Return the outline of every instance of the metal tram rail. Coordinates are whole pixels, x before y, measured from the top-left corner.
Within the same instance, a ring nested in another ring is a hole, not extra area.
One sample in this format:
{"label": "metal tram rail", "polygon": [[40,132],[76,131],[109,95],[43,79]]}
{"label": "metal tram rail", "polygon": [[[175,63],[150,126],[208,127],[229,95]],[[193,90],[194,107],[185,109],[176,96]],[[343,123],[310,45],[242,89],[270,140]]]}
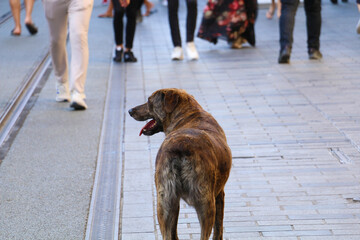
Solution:
{"label": "metal tram rail", "polygon": [[0,160],[2,159],[5,151],[7,151],[5,144],[7,140],[11,140],[10,136],[12,135],[14,128],[24,116],[22,114],[26,108],[26,106],[34,95],[40,91],[43,85],[42,83],[46,81],[51,71],[50,63],[51,63],[49,52],[47,52],[41,58],[42,60],[38,62],[34,70],[24,78],[20,85],[17,89],[15,93],[8,102],[4,109],[0,114]]}

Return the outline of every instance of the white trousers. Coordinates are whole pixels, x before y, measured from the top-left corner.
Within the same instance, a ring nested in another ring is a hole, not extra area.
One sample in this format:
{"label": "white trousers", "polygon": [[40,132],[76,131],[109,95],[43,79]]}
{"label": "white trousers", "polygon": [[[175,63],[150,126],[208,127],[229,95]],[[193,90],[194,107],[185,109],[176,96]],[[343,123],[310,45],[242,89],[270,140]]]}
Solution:
{"label": "white trousers", "polygon": [[[50,35],[50,51],[57,84],[64,84],[69,87],[71,92],[76,91],[82,95],[85,99],[85,85],[87,73],[87,69],[89,60],[88,39],[88,34],[89,24],[93,6],[93,0],[42,0],[46,18],[48,23]],[[69,74],[68,60],[66,46],[67,32],[69,28],[69,36],[71,51],[70,82],[69,79]]]}

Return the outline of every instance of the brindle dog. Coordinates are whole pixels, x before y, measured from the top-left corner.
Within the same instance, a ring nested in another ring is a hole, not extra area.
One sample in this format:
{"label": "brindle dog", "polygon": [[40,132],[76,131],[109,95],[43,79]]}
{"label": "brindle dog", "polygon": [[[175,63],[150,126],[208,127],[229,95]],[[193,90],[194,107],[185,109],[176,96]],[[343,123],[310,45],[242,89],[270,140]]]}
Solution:
{"label": "brindle dog", "polygon": [[227,144],[226,137],[223,130],[214,118],[200,106],[194,98],[183,90],[175,89],[163,89],[155,92],[148,98],[148,102],[133,108],[129,110],[129,114],[136,120],[141,121],[151,119],[143,128],[140,133],[149,136],[161,131],[165,132],[166,137],[159,150],[156,159],[155,181],[157,192],[157,214],[163,240],[177,239],[177,227],[180,198],[184,199],[188,204],[195,207],[201,226],[201,240],[209,239],[213,227],[213,239],[222,239],[223,231],[224,201],[224,187],[230,172],[232,161],[231,150]]}

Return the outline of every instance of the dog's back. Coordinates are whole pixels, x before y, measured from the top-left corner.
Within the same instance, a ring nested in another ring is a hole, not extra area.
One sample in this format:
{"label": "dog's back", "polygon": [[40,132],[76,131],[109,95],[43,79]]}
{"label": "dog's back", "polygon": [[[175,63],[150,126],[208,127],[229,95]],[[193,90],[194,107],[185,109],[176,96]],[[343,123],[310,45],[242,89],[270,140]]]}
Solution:
{"label": "dog's back", "polygon": [[[231,159],[230,150],[222,145],[220,140],[215,138],[203,130],[193,129],[182,129],[171,133],[166,138],[162,144],[157,155],[156,162],[156,182],[164,188],[158,191],[160,193],[165,193],[173,195],[172,197],[182,198],[190,205],[195,205],[207,193],[213,195],[217,195],[226,181],[230,169]],[[218,183],[216,187],[214,183]]]}

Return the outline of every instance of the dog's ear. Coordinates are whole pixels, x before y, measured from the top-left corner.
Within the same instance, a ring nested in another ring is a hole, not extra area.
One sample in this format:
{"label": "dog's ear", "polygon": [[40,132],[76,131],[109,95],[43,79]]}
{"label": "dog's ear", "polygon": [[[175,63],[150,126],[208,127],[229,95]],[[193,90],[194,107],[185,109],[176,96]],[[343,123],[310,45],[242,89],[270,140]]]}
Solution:
{"label": "dog's ear", "polygon": [[166,113],[170,113],[173,112],[178,103],[180,98],[179,94],[173,91],[165,91],[167,92],[163,93],[163,97],[164,109]]}

